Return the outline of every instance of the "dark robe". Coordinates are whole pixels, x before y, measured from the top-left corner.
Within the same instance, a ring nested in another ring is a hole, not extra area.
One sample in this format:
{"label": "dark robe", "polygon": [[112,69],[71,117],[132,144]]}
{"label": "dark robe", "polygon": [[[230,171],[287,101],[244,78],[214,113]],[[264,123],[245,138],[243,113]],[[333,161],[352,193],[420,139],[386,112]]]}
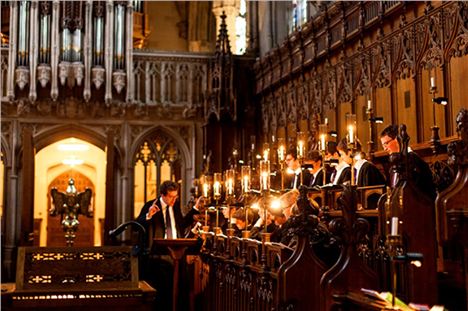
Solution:
{"label": "dark robe", "polygon": [[359,170],[359,175],[357,181],[357,186],[361,187],[368,186],[381,185],[385,185],[386,183],[385,177],[383,175],[380,171],[375,165],[368,161],[363,163]]}
{"label": "dark robe", "polygon": [[[297,190],[301,184],[300,180],[301,176],[301,174],[296,174],[298,175],[292,174],[285,174],[284,179],[284,188],[287,189],[293,189],[294,187],[294,182],[297,177],[296,188]],[[303,169],[302,171],[303,175],[303,179],[302,184],[307,186],[310,184],[311,174],[308,169]]]}
{"label": "dark robe", "polygon": [[[408,178],[411,179],[414,184],[419,190],[421,193],[427,195],[431,200],[435,200],[437,193],[436,187],[433,181],[432,171],[430,169],[429,165],[416,154],[416,153],[412,151],[408,153],[408,158],[409,174]],[[389,185],[393,188],[397,185],[399,180],[398,176],[395,172],[391,172],[390,175]]]}
{"label": "dark robe", "polygon": [[347,167],[343,169],[340,175],[336,184],[338,185],[342,185],[343,183],[351,181],[351,168],[349,167]]}
{"label": "dark robe", "polygon": [[[310,187],[319,186],[323,186],[323,169],[320,169],[320,170],[315,178],[314,178],[312,173],[310,173],[310,181],[309,185]],[[330,182],[330,173],[329,175],[327,171],[326,178],[326,184]]]}

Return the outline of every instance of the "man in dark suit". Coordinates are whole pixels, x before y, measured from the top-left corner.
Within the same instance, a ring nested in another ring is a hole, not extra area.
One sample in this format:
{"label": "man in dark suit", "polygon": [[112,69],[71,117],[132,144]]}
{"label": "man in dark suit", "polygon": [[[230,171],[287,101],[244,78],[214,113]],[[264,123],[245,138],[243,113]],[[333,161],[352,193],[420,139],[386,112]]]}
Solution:
{"label": "man in dark suit", "polygon": [[[184,216],[183,216],[178,198],[178,184],[172,181],[164,181],[160,186],[160,196],[154,200],[146,202],[136,220],[145,227],[147,234],[147,246],[151,249],[154,238],[175,239],[185,237],[185,232],[191,225],[194,221],[194,215],[199,213],[198,208],[202,202],[200,197],[193,208]],[[145,275],[141,277],[157,289],[158,293],[155,304],[162,310],[171,310],[172,284],[172,259],[167,254],[167,250],[153,250],[150,256],[144,264]]]}
{"label": "man in dark suit", "polygon": [[184,216],[181,211],[180,203],[178,199],[178,184],[172,181],[164,181],[160,186],[160,195],[157,199],[146,202],[136,220],[146,228],[148,239],[148,246],[151,247],[152,241],[155,238],[162,238],[169,239],[184,238],[186,234],[186,229],[190,227],[194,220],[193,216],[199,214],[198,207],[201,201],[200,197],[194,207]]}

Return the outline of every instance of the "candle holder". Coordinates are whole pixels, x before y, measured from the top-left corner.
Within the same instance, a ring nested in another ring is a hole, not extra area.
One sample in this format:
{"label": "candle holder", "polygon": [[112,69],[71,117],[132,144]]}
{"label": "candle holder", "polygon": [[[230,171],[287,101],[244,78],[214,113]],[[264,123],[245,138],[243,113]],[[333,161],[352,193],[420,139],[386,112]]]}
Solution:
{"label": "candle holder", "polygon": [[368,160],[372,160],[374,152],[375,152],[375,143],[373,139],[374,135],[374,122],[372,122],[373,118],[374,118],[374,114],[371,100],[368,100],[366,112],[368,121],[369,131],[369,139],[367,143],[368,148],[367,149]]}
{"label": "candle holder", "polygon": [[263,160],[265,161],[269,161],[270,159],[270,147],[268,142],[265,142],[263,145]]}
{"label": "candle holder", "polygon": [[435,78],[431,76],[430,81],[431,79],[431,85],[429,93],[432,95],[433,106],[432,104],[433,112],[433,125],[431,128],[432,134],[430,142],[431,142],[431,148],[433,152],[433,154],[437,154],[439,150],[440,146],[440,142],[439,129],[436,122],[436,109],[435,111],[436,104],[435,100],[437,91],[437,88],[435,84]]}
{"label": "candle holder", "polygon": [[245,195],[249,193],[250,192],[251,174],[251,167],[247,165],[245,165],[241,167],[241,183],[242,193]]}
{"label": "candle holder", "polygon": [[351,168],[351,186],[354,186],[356,183],[355,179],[354,166],[354,155],[356,148],[356,142],[357,138],[356,131],[357,130],[356,125],[356,115],[354,114],[347,114],[346,117],[346,121],[348,133],[348,148],[351,152],[352,165]]}
{"label": "candle holder", "polygon": [[270,161],[261,160],[260,163],[259,169],[260,173],[260,191],[262,192],[269,191],[270,189]]}
{"label": "candle holder", "polygon": [[[319,144],[319,149],[321,153],[322,157],[322,165],[323,179],[323,183],[321,184],[325,185],[326,183],[326,169],[325,162],[326,150],[328,134],[328,124],[326,123],[324,124],[320,124],[319,127],[319,139],[320,137]],[[323,198],[322,197],[322,202],[324,202]]]}
{"label": "candle holder", "polygon": [[286,148],[285,147],[284,138],[280,137],[282,138],[278,138],[278,149],[277,147],[278,162],[280,166],[281,182],[281,191],[285,190],[284,189],[284,164]]}
{"label": "candle holder", "polygon": [[306,140],[305,133],[303,132],[298,132],[297,135],[297,158],[300,164],[300,171],[301,169],[300,176],[300,185],[304,184],[303,183],[303,176],[302,167],[304,162],[306,146]]}

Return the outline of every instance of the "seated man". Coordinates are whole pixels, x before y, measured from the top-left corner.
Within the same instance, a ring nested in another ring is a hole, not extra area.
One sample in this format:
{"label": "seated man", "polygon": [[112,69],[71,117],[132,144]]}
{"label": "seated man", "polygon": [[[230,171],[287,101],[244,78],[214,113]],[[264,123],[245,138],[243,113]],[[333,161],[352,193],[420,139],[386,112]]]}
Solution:
{"label": "seated man", "polygon": [[360,151],[356,153],[354,167],[356,171],[355,181],[356,179],[356,185],[360,187],[380,185],[385,185],[386,183],[385,177],[383,175],[380,171],[374,164],[370,162],[365,159],[365,152]]}
{"label": "seated man", "polygon": [[[435,200],[437,193],[432,174],[428,164],[409,148],[408,149],[409,164],[410,162],[411,164],[408,178],[411,178],[421,193],[426,195],[433,200]],[[390,154],[400,152],[400,146],[397,138],[399,129],[397,125],[389,125],[381,132],[380,139],[384,150]],[[393,188],[398,184],[398,176],[392,171],[389,181],[389,186]]]}
{"label": "seated man", "polygon": [[310,166],[312,167],[308,168],[310,176],[310,180],[308,186],[311,187],[317,186],[321,186],[330,182],[330,178],[329,174],[326,174],[325,184],[324,181],[324,174],[322,162],[322,157],[318,151],[314,150],[310,154],[308,162],[305,164],[312,165]]}
{"label": "seated man", "polygon": [[233,217],[235,221],[235,225],[234,229],[235,229],[234,235],[240,237],[242,237],[242,231],[248,230],[250,231],[253,227],[255,219],[254,218],[255,216],[253,210],[250,208],[244,209],[246,208],[240,208],[233,214],[232,218]]}
{"label": "seated man", "polygon": [[351,169],[350,164],[352,163],[351,152],[348,148],[347,141],[345,137],[337,144],[337,149],[340,156],[338,165],[335,168],[336,172],[331,177],[331,183],[334,185],[341,185],[346,182],[351,182]]}
{"label": "seated man", "polygon": [[310,175],[308,170],[302,170],[301,164],[297,156],[297,152],[296,148],[290,148],[287,152],[285,158],[285,162],[287,166],[286,171],[284,185],[285,189],[298,189],[301,184],[301,172],[302,174],[302,184],[309,185]]}

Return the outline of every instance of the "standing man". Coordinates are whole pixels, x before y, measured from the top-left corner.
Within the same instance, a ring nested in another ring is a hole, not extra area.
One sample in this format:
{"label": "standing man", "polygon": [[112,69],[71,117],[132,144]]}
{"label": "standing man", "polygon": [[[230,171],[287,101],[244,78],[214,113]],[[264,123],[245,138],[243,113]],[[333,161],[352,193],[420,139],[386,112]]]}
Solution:
{"label": "standing man", "polygon": [[194,207],[184,216],[181,211],[180,202],[178,199],[178,184],[172,181],[164,181],[160,186],[160,195],[157,199],[146,202],[136,220],[147,229],[148,242],[147,246],[151,248],[153,238],[160,238],[171,239],[184,238],[185,236],[186,229],[190,227],[194,221],[194,215],[199,214],[198,208],[201,203],[201,196],[197,201]]}
{"label": "standing man", "polygon": [[[136,220],[138,222],[143,225],[146,230],[147,236],[147,245],[151,250],[154,238],[171,239],[184,238],[186,231],[194,221],[194,215],[199,213],[198,208],[201,203],[202,197],[198,199],[194,207],[184,216],[183,216],[178,198],[178,184],[172,181],[164,181],[159,188],[160,196],[154,200],[146,202]],[[145,271],[141,278],[147,281],[156,288],[158,293],[154,304],[155,308],[163,310],[171,310],[172,301],[173,269],[173,263],[171,257],[166,254],[168,250],[158,250],[151,254],[143,264]],[[185,287],[182,286],[179,295],[187,295]],[[181,274],[184,268],[179,267]]]}

